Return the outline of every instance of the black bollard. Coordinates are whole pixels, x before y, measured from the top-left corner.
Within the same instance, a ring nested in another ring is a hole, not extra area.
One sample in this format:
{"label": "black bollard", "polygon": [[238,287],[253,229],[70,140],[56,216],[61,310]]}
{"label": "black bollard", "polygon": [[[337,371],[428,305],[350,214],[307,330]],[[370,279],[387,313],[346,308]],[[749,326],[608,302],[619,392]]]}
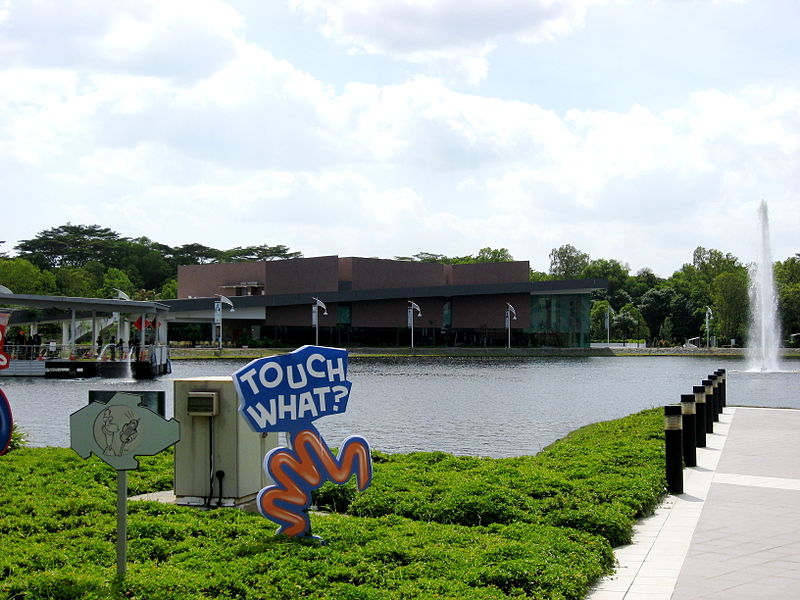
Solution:
{"label": "black bollard", "polygon": [[682,446],[681,413],[681,405],[668,405],[664,407],[665,423],[664,427],[667,492],[674,494],[683,494]]}
{"label": "black bollard", "polygon": [[698,448],[702,448],[706,447],[706,411],[705,388],[704,386],[693,386],[693,394],[695,398],[696,416],[696,445]]}
{"label": "black bollard", "polygon": [[702,380],[702,385],[704,386],[706,409],[705,420],[706,430],[706,434],[713,433],[713,419],[714,415],[713,400],[713,383],[707,379]]}
{"label": "black bollard", "polygon": [[682,424],[682,449],[685,467],[693,467],[697,465],[696,456],[696,415],[695,398],[694,394],[681,394]]}
{"label": "black bollard", "polygon": [[720,386],[719,384],[720,392],[721,406],[723,409],[727,406],[726,397],[726,380],[727,378],[726,373],[726,369],[719,369],[715,372],[720,376]]}
{"label": "black bollard", "polygon": [[719,393],[718,388],[718,377],[715,373],[708,376],[708,380],[712,382],[712,397],[711,402],[713,407],[712,414],[712,419],[715,423],[719,421],[720,405]]}

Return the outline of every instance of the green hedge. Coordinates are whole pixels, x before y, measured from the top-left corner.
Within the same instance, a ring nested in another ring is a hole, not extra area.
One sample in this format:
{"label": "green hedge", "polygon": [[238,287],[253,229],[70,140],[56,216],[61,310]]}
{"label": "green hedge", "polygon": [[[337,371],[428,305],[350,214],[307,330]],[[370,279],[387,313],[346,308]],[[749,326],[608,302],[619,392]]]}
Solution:
{"label": "green hedge", "polygon": [[[451,456],[443,453],[376,454],[372,488],[357,494],[351,486],[325,486],[316,494],[316,503],[349,513],[313,514],[313,530],[329,542],[321,548],[274,535],[275,525],[261,516],[234,510],[205,511],[146,502],[130,502],[128,574],[123,583],[115,582],[115,472],[96,458],[84,461],[69,449],[19,449],[0,458],[0,598],[28,599],[111,598],[171,599],[176,598],[298,598],[363,599],[427,598],[478,599],[491,598],[580,599],[598,577],[612,570],[612,545],[628,540],[634,518],[651,510],[663,495],[663,446],[659,411],[647,412],[581,429],[532,458],[490,459]],[[171,453],[141,460],[142,468],[130,474],[130,494],[172,488]]]}

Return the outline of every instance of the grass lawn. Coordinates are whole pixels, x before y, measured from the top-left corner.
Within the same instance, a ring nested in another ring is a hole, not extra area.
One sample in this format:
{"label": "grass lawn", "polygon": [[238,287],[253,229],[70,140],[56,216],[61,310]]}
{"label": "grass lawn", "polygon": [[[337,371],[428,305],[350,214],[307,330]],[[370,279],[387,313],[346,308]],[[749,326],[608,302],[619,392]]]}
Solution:
{"label": "grass lawn", "polygon": [[[497,599],[502,598],[581,599],[595,580],[613,569],[613,546],[629,542],[634,519],[650,513],[664,495],[663,419],[658,408],[613,421],[595,424],[576,431],[534,456],[505,459],[459,457],[437,452],[394,455],[375,453],[373,484],[366,492],[357,493],[353,481],[343,487],[327,484],[316,493],[316,506],[331,512],[312,515],[312,529],[329,543],[325,546],[309,545],[275,535],[275,525],[261,516],[230,509],[205,511],[146,502],[129,502],[127,578],[115,582],[116,473],[97,458],[84,461],[68,448],[17,449],[0,458],[0,598],[27,599],[109,598],[170,599],[296,599]],[[130,495],[172,488],[172,453],[141,459],[141,469],[129,473]]]}

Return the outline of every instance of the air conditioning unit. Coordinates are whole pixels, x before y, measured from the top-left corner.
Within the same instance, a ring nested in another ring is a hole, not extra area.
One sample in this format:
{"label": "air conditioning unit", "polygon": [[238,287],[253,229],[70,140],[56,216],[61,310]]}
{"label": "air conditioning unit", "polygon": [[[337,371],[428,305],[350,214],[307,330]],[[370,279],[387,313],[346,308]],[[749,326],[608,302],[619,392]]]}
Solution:
{"label": "air conditioning unit", "polygon": [[262,488],[273,483],[262,467],[265,454],[279,445],[278,433],[265,434],[253,431],[238,411],[239,400],[232,380],[229,376],[177,379],[173,382],[174,416],[181,424],[181,440],[175,445],[174,464],[174,483],[177,504],[203,507],[232,506],[249,508]]}

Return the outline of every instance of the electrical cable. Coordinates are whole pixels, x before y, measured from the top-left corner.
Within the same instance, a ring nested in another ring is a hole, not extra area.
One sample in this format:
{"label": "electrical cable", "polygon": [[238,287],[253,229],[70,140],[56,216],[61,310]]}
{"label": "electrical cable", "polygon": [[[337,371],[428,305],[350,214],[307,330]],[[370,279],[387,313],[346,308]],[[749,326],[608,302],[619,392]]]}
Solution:
{"label": "electrical cable", "polygon": [[213,484],[215,472],[215,467],[214,460],[215,456],[214,447],[214,418],[212,415],[209,419],[209,449],[210,453],[209,457],[210,463],[210,470],[209,491],[204,504],[205,507],[209,508],[211,504],[211,500],[213,496]]}
{"label": "electrical cable", "polygon": [[223,480],[225,473],[223,470],[217,470],[215,474],[218,480],[218,492],[219,490],[218,500],[216,508],[220,508],[222,506],[223,488]]}

